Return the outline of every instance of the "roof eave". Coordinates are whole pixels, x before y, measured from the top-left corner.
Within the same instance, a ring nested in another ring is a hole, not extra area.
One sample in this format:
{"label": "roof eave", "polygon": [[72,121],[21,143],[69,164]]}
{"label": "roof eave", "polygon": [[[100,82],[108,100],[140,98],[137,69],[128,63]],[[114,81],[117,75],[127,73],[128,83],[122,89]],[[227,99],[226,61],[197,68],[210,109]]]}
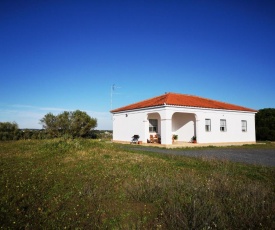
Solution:
{"label": "roof eave", "polygon": [[177,107],[184,108],[195,109],[210,110],[208,109],[220,111],[239,112],[251,113],[255,113],[259,112],[257,110],[249,109],[245,110],[227,109],[220,108],[202,107],[190,106],[176,105],[168,104],[164,103],[163,105],[154,106],[131,109],[121,110],[117,111],[115,110],[109,111],[113,114],[118,113],[122,113],[136,111],[152,109],[164,107]]}
{"label": "roof eave", "polygon": [[242,109],[231,109],[221,108],[205,107],[194,106],[180,105],[166,105],[169,106],[178,107],[182,108],[182,107],[186,108],[197,109],[210,110],[208,109],[214,110],[218,110],[218,111],[222,110],[227,111],[244,112],[256,113],[258,112],[257,110],[249,109],[250,108]]}
{"label": "roof eave", "polygon": [[152,106],[146,107],[137,108],[133,109],[117,110],[111,110],[110,112],[113,114],[118,113],[122,113],[134,111],[144,110],[158,108],[167,106],[163,104],[163,105]]}

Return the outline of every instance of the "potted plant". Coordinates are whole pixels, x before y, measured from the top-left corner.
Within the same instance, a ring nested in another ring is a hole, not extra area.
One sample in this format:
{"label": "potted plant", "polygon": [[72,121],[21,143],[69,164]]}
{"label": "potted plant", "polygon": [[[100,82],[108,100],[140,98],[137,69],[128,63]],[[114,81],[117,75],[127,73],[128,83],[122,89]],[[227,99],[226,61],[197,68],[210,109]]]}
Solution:
{"label": "potted plant", "polygon": [[196,136],[193,136],[192,138],[192,142],[195,143],[197,143]]}
{"label": "potted plant", "polygon": [[177,141],[178,139],[178,135],[174,134],[173,134],[172,138],[173,142]]}

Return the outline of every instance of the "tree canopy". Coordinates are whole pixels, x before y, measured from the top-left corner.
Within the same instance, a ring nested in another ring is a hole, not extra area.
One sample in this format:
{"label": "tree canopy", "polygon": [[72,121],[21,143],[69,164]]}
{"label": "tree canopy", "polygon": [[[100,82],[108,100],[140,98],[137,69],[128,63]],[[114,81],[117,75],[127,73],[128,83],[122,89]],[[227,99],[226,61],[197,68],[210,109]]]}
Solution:
{"label": "tree canopy", "polygon": [[43,127],[48,134],[52,137],[56,137],[65,135],[69,135],[75,138],[76,137],[86,137],[92,129],[94,129],[97,125],[97,119],[93,118],[92,118],[85,112],[78,110],[71,112],[65,111],[62,113],[56,116],[51,113],[46,114],[40,121]]}
{"label": "tree canopy", "polygon": [[267,108],[263,109],[260,109],[256,114],[255,118],[256,126],[256,139],[258,140],[262,140],[275,141],[275,108]]}
{"label": "tree canopy", "polygon": [[8,122],[0,122],[0,140],[12,140],[16,138],[18,131],[18,127],[17,123],[13,122],[14,123]]}

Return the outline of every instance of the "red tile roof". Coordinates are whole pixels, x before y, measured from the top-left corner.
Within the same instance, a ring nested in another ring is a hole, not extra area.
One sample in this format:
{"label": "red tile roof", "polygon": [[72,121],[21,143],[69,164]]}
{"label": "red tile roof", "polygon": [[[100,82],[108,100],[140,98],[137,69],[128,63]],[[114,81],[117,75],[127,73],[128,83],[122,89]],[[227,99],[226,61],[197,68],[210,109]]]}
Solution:
{"label": "red tile roof", "polygon": [[196,107],[201,108],[211,108],[216,109],[233,110],[244,111],[257,112],[257,111],[252,109],[240,106],[227,103],[209,99],[191,95],[172,93],[166,93],[166,94],[152,98],[132,104],[119,108],[115,109],[111,111],[113,113],[137,109],[152,107],[160,106],[164,105],[179,106]]}

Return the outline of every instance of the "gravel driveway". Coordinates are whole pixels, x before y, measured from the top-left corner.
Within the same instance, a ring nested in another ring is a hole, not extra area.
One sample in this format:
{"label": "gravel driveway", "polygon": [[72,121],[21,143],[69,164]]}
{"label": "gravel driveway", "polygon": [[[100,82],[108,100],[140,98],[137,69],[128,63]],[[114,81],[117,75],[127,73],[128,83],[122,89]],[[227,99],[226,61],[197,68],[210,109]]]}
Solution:
{"label": "gravel driveway", "polygon": [[208,149],[190,150],[168,149],[150,147],[132,146],[126,147],[126,149],[146,151],[159,153],[172,154],[188,156],[195,157],[200,157],[214,159],[219,159],[245,163],[252,164],[267,166],[275,166],[275,149],[271,149],[255,148],[251,149],[241,148],[224,148]]}

